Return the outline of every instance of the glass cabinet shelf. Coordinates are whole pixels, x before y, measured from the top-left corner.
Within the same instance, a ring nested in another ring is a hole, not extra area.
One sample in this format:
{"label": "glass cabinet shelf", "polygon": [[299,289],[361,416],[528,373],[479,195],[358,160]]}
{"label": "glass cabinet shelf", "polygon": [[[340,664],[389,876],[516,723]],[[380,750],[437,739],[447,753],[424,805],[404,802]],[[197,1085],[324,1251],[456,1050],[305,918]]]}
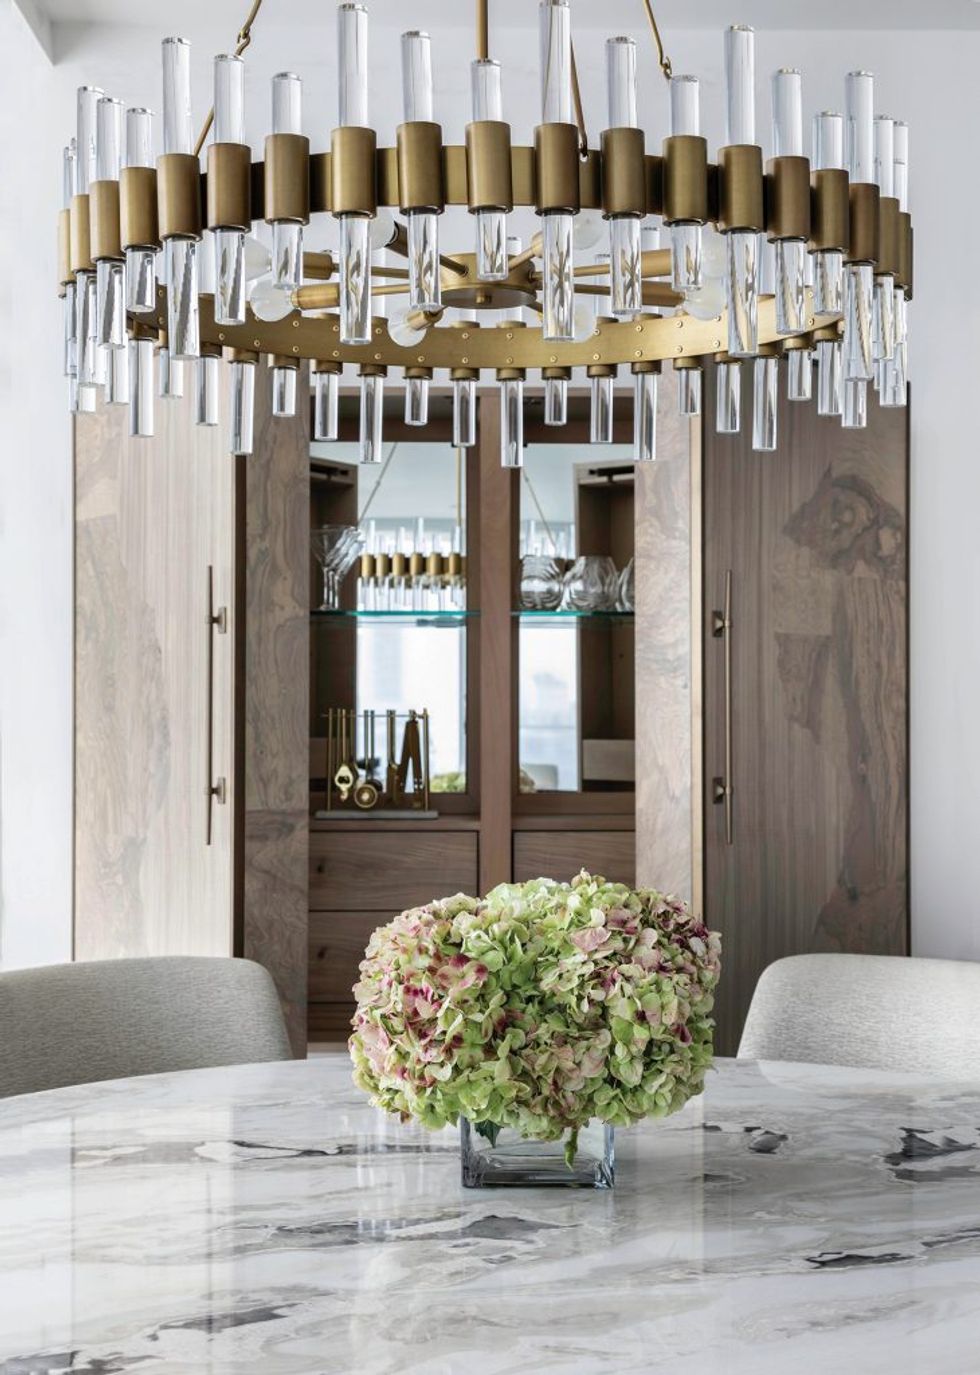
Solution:
{"label": "glass cabinet shelf", "polygon": [[437,625],[462,623],[479,615],[477,610],[448,609],[444,610],[371,610],[357,609],[325,610],[315,609],[310,612],[311,620],[322,622],[341,623],[359,621],[375,623],[386,622],[408,625]]}
{"label": "glass cabinet shelf", "polygon": [[531,610],[524,609],[512,611],[512,616],[517,617],[523,623],[540,625],[552,622],[556,623],[582,621],[609,622],[630,622],[634,620],[634,612],[611,610],[598,610],[592,611],[569,609],[547,610]]}

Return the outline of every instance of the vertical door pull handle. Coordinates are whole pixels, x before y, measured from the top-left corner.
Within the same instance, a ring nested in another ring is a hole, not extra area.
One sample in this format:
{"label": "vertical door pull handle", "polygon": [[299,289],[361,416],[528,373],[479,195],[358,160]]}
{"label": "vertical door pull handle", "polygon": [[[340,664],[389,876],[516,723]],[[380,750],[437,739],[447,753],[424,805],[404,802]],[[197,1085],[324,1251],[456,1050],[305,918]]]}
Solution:
{"label": "vertical door pull handle", "polygon": [[206,693],[206,844],[210,846],[212,842],[212,814],[214,801],[223,806],[227,801],[227,783],[224,777],[214,778],[214,633],[226,634],[228,627],[227,607],[221,607],[216,610],[214,604],[214,589],[213,566],[209,565],[207,569],[207,613],[206,617],[207,637],[206,672],[207,676]]}
{"label": "vertical door pull handle", "polygon": [[724,647],[724,775],[714,777],[712,781],[712,802],[725,807],[725,837],[727,846],[734,845],[733,793],[733,699],[732,648],[732,570],[728,569],[725,575],[723,610],[712,612],[712,633],[714,637],[722,639]]}

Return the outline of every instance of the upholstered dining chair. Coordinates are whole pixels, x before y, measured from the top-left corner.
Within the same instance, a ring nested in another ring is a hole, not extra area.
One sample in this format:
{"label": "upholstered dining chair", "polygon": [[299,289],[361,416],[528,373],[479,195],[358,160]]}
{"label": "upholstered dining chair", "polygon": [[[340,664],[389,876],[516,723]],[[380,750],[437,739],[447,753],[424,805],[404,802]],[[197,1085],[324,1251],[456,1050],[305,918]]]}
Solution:
{"label": "upholstered dining chair", "polygon": [[830,953],[795,956],[778,960],[763,971],[755,988],[738,1051],[738,1058],[834,1064],[851,1067],[922,1072],[944,1078],[980,1078],[980,963],[933,959]]}
{"label": "upholstered dining chair", "polygon": [[200,957],[150,957],[74,963],[0,973],[0,1098],[78,1084],[176,1070],[289,1059],[291,1051],[275,987],[269,973],[257,963],[241,959]]}

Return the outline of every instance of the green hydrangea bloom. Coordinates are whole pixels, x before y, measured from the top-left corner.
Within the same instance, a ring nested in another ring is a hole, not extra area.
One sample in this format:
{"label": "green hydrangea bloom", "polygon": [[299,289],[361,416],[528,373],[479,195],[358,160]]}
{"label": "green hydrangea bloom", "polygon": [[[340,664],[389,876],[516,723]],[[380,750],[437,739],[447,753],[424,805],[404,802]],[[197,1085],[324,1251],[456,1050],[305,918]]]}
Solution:
{"label": "green hydrangea bloom", "polygon": [[578,1130],[594,1117],[617,1127],[672,1113],[701,1090],[712,1057],[713,993],[720,973],[720,937],[694,918],[682,902],[651,890],[634,891],[583,872],[569,884],[546,879],[497,887],[482,901],[460,894],[405,912],[372,934],[355,991],[357,1005],[350,1044],[355,1080],[379,1107],[433,1129],[456,1124],[461,1115],[478,1124],[514,1128],[528,1138],[556,1139],[569,1130],[572,1153]]}

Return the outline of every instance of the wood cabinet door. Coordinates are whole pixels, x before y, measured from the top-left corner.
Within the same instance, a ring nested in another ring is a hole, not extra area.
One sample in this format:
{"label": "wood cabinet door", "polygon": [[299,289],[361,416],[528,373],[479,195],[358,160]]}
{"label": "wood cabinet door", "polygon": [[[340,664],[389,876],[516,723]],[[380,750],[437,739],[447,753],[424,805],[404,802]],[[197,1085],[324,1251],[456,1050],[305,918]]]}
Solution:
{"label": "wood cabinet door", "polygon": [[[883,410],[871,399],[867,430],[844,431],[837,420],[817,417],[815,403],[787,403],[782,375],[777,452],[757,453],[751,450],[751,364],[745,364],[741,435],[715,435],[713,369],[706,378],[703,481],[703,579],[705,920],[723,933],[723,974],[717,1006],[719,1054],[734,1054],[757,977],[770,962],[787,955],[819,951],[906,954],[908,918],[907,831],[907,410]],[[730,703],[732,832],[727,842],[724,804],[713,805],[714,780],[726,777],[726,695]],[[726,692],[725,634],[713,634],[715,613],[723,611],[728,575],[731,580],[731,681]]]}
{"label": "wood cabinet door", "polygon": [[[130,439],[127,407],[104,407],[75,421],[75,958],[174,954],[233,954],[234,858],[234,460],[227,452],[224,427],[197,427],[190,395],[181,400],[157,400],[154,438]],[[227,632],[213,634],[212,672],[209,683],[207,619],[209,568],[215,609],[226,608]],[[225,778],[226,802],[211,801],[211,838],[207,835],[209,695],[213,779]]]}

